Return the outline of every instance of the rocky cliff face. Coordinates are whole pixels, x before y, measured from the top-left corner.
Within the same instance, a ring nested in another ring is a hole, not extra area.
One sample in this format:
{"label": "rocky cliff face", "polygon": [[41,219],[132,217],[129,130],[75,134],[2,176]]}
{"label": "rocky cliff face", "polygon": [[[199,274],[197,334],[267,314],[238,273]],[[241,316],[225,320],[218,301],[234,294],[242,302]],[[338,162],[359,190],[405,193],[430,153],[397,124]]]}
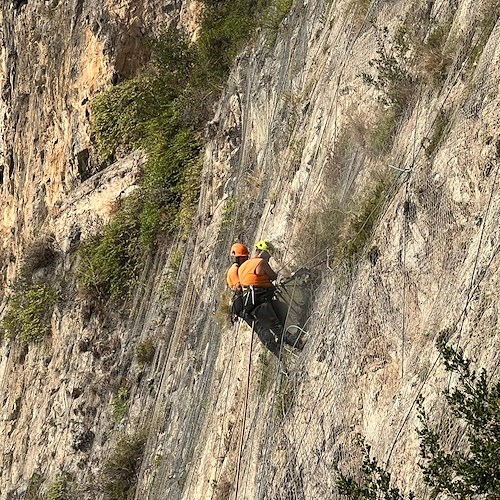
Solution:
{"label": "rocky cliff face", "polygon": [[[134,74],[148,56],[143,37],[194,7],[170,2],[114,5],[4,2],[2,58],[2,273],[5,310],[12,281],[30,244],[43,234],[53,233],[57,250],[56,262],[48,271],[64,284],[51,321],[52,335],[41,343],[26,346],[3,338],[1,349],[1,499],[22,498],[36,489],[43,494],[64,473],[73,498],[103,498],[103,467],[122,435],[142,431],[147,437],[135,498],[141,499],[256,498],[337,498],[335,465],[348,472],[357,470],[360,452],[353,443],[356,433],[361,433],[404,490],[414,489],[419,499],[429,497],[418,468],[416,397],[423,395],[434,419],[446,422],[441,392],[453,381],[445,371],[434,342],[439,334],[494,374],[498,363],[499,148],[499,50],[498,2],[483,0],[480,6],[467,2],[336,2],[296,1],[281,24],[263,31],[259,40],[240,55],[207,131],[202,190],[195,225],[187,241],[168,238],[148,257],[137,292],[123,311],[103,311],[74,291],[75,248],[109,218],[115,204],[137,185],[144,157],[137,152],[105,168],[94,163],[88,128],[88,105],[96,90]],[[304,266],[313,269],[316,280],[303,353],[286,353],[287,377],[245,325],[229,326],[225,320],[223,292],[228,249],[235,239],[251,244],[264,236],[279,248],[273,264],[284,275]],[[152,338],[156,354],[151,364],[137,363],[137,347]],[[121,420],[113,417],[119,388],[127,388],[129,410]],[[448,439],[454,441],[461,430],[450,427]]]}

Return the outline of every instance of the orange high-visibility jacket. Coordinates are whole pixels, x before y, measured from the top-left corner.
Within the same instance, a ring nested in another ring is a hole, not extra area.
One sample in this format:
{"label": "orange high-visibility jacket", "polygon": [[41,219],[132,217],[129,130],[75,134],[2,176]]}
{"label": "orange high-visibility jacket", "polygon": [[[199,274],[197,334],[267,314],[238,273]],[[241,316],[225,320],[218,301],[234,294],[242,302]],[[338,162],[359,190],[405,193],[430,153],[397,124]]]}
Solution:
{"label": "orange high-visibility jacket", "polygon": [[238,270],[239,268],[238,264],[235,263],[228,269],[227,274],[227,283],[229,287],[233,290],[237,290],[239,283],[240,285],[240,279],[238,274]]}
{"label": "orange high-visibility jacket", "polygon": [[271,280],[267,274],[259,275],[255,273],[257,266],[264,260],[261,258],[254,258],[246,261],[240,266],[238,272],[240,283],[244,286],[250,286],[263,287],[265,288],[274,286]]}

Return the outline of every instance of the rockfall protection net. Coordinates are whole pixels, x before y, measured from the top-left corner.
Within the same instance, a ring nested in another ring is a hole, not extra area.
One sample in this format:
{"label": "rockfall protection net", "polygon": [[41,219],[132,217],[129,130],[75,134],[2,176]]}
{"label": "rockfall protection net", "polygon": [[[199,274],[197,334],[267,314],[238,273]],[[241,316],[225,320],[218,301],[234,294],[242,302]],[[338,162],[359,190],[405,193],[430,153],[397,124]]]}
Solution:
{"label": "rockfall protection net", "polygon": [[[337,493],[335,468],[337,463],[343,472],[358,475],[361,451],[353,442],[356,432],[364,434],[377,454],[377,459],[391,470],[406,474],[405,489],[418,484],[415,406],[419,394],[431,399],[449,384],[433,340],[443,333],[451,344],[465,347],[490,366],[497,366],[498,339],[492,334],[498,313],[491,296],[498,287],[499,219],[499,113],[498,82],[485,61],[498,61],[497,43],[486,44],[479,64],[469,69],[467,64],[481,40],[480,28],[470,28],[468,39],[453,55],[449,73],[431,107],[425,90],[418,90],[411,112],[406,114],[399,131],[407,138],[396,141],[391,157],[385,156],[385,170],[392,172],[383,194],[365,216],[367,223],[374,212],[378,215],[371,236],[354,263],[335,254],[336,246],[317,248],[303,267],[314,266],[320,274],[310,315],[301,319],[307,342],[303,355],[284,349],[287,369],[267,357],[256,341],[250,358],[247,326],[236,325],[232,338],[219,339],[216,323],[200,341],[209,341],[190,394],[211,406],[190,407],[185,415],[173,409],[168,421],[182,422],[184,453],[167,461],[170,474],[156,474],[153,499],[175,491],[180,498],[216,498],[244,498],[275,499],[336,498]],[[311,155],[312,162],[326,162],[327,150],[335,149],[336,126],[343,72],[349,62],[350,52],[366,30],[381,2],[373,2],[363,22],[347,17],[344,25],[351,35],[339,50],[344,55],[335,62],[335,90],[331,106],[318,125],[321,137]],[[358,195],[366,174],[363,169],[366,159],[359,147],[348,151],[336,180],[305,181],[296,208],[327,185],[333,192],[320,194],[337,198],[345,206]],[[228,248],[235,239],[244,239],[237,228],[245,208],[237,204],[232,220],[226,225],[220,247]],[[318,3],[308,27],[333,19],[336,3]],[[194,297],[181,305],[185,317],[197,313]],[[202,463],[217,464],[207,485]],[[187,378],[180,365],[175,373],[166,375],[180,381]],[[262,210],[264,194],[258,194],[252,214]],[[243,140],[238,161],[244,163],[249,145]],[[434,15],[441,18],[446,8],[443,1],[435,7]],[[262,227],[272,223],[271,211],[262,214]],[[241,169],[232,181],[236,187],[244,175]],[[287,287],[288,298],[297,291],[291,282]],[[413,462],[413,475],[408,472],[408,456]],[[318,36],[329,40],[326,27]],[[490,37],[498,42],[498,26]],[[463,85],[464,78],[472,78],[469,88]],[[175,438],[165,436],[165,447]],[[362,233],[363,221],[355,227]],[[219,367],[218,359],[229,360]],[[436,409],[437,421],[443,415]]]}
{"label": "rockfall protection net", "polygon": [[[379,462],[396,471],[408,472],[404,464],[406,441],[415,442],[416,400],[419,395],[439,394],[443,389],[442,361],[433,343],[437,336],[444,333],[452,346],[464,346],[496,370],[498,366],[498,341],[494,336],[497,308],[490,302],[498,281],[499,227],[499,116],[498,83],[484,66],[474,73],[472,91],[455,97],[468,62],[481,38],[476,32],[456,55],[449,75],[440,93],[438,106],[432,113],[424,114],[423,96],[415,105],[412,142],[403,153],[387,192],[373,237],[354,269],[344,262],[323,271],[322,284],[318,290],[313,314],[307,319],[307,356],[292,357],[292,371],[286,377],[278,367],[275,373],[273,397],[270,406],[254,399],[255,414],[251,416],[244,459],[242,498],[248,498],[255,489],[261,499],[331,498],[336,495],[335,465],[356,477],[359,473],[360,451],[352,442],[355,432],[364,433],[374,444]],[[359,163],[353,154],[352,163],[354,170],[345,175],[339,190],[347,194],[359,173]],[[418,448],[414,445],[410,453],[414,474],[402,487],[418,485]],[[402,385],[389,391],[391,398],[368,383],[364,391],[355,389],[371,377],[379,384]],[[498,60],[497,42],[486,45],[483,54],[484,60]],[[258,452],[259,426],[263,419],[267,424]],[[428,145],[439,129],[441,136],[434,151]],[[481,338],[490,336],[494,339],[481,352]],[[378,432],[372,428],[377,413],[382,420]],[[384,404],[394,406],[384,416]],[[251,465],[256,460],[259,465],[256,472]],[[437,410],[437,420],[442,418],[442,410]],[[491,35],[498,41],[498,29]],[[471,146],[471,135],[478,141]],[[379,409],[376,400],[380,392]]]}

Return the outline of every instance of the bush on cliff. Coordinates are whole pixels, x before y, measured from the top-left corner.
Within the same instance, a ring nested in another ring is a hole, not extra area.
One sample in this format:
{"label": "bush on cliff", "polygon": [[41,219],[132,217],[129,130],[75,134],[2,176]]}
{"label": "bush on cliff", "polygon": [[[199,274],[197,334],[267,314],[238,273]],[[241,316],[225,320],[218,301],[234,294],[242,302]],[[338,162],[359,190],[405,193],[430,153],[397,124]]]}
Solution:
{"label": "bush on cliff", "polygon": [[118,301],[127,299],[133,286],[137,282],[139,270],[142,263],[142,249],[140,243],[140,222],[137,215],[142,207],[142,201],[134,195],[123,201],[122,206],[113,219],[104,229],[102,233],[86,241],[80,248],[80,258],[78,280],[81,287],[85,290],[87,294],[101,301],[111,300]]}
{"label": "bush on cliff", "polygon": [[103,480],[104,498],[107,500],[125,500],[133,498],[143,457],[146,440],[145,432],[138,432],[131,435],[124,435],[119,439],[113,452],[105,463],[103,471]]}
{"label": "bush on cliff", "polygon": [[143,180],[132,212],[125,204],[104,232],[84,244],[81,251],[80,283],[104,300],[124,298],[137,278],[142,253],[153,245],[159,231],[170,232],[177,228],[184,236],[190,227],[200,190],[202,131],[235,57],[257,24],[263,9],[271,2],[246,0],[216,1],[206,0],[201,22],[201,33],[195,45],[189,42],[186,34],[175,28],[169,28],[158,39],[151,41],[152,60],[142,75],[113,87],[98,96],[92,106],[91,135],[101,163],[105,164],[113,160],[117,154],[137,148],[143,148],[148,154]]}
{"label": "bush on cliff", "polygon": [[18,338],[23,342],[27,343],[40,340],[50,333],[51,329],[50,322],[56,300],[57,294],[50,284],[30,285],[24,286],[19,283],[17,288],[10,300],[7,312],[2,320],[1,325],[8,339]]}
{"label": "bush on cliff", "polygon": [[430,419],[423,406],[423,399],[419,403],[419,418],[422,425],[418,432],[421,441],[420,448],[423,461],[421,465],[425,483],[431,487],[433,497],[443,493],[455,498],[464,499],[484,495],[488,498],[500,498],[500,382],[490,383],[491,378],[484,369],[479,372],[470,369],[471,361],[465,358],[461,349],[456,350],[441,341],[437,345],[444,358],[446,370],[458,375],[458,383],[453,389],[445,391],[445,395],[451,415],[460,431],[462,438],[458,440],[461,446],[452,446],[442,437],[442,432]]}
{"label": "bush on cliff", "polygon": [[[491,384],[491,378],[484,369],[479,372],[470,369],[471,361],[465,358],[461,349],[454,349],[441,340],[437,343],[444,360],[446,370],[458,376],[457,386],[444,392],[448,404],[450,423],[445,426],[436,425],[425,411],[423,397],[418,400],[418,413],[421,426],[417,431],[420,438],[420,455],[423,460],[420,465],[425,482],[431,489],[430,498],[436,498],[441,495],[458,499],[485,498],[500,498],[500,406],[500,381]],[[364,457],[359,480],[342,473],[337,466],[337,485],[340,493],[351,499],[367,499],[384,498],[398,500],[406,498],[399,489],[391,485],[391,475],[370,456],[370,447],[362,443]],[[455,429],[459,437],[454,443],[450,443],[449,429]],[[408,498],[415,498],[411,492]]]}

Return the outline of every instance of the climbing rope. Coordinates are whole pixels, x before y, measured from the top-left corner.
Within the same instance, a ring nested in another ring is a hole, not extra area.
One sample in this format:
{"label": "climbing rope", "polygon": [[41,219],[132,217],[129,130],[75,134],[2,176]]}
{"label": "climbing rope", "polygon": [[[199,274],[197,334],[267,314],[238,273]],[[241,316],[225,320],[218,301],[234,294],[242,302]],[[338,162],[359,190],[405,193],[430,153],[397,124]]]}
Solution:
{"label": "climbing rope", "polygon": [[254,328],[256,324],[252,323],[252,330],[248,360],[247,377],[243,411],[242,424],[242,428],[240,437],[239,452],[237,464],[236,480],[235,493],[234,500],[238,500],[240,477],[241,463],[243,452],[243,447],[245,431],[246,420],[248,400],[250,381],[250,377],[252,356],[254,333]]}
{"label": "climbing rope", "polygon": [[[231,351],[228,375],[228,381],[232,380],[232,374],[234,355],[238,338],[239,339],[242,320],[241,319],[236,322],[236,330]],[[226,419],[229,397],[230,383],[227,383],[223,411],[222,413],[224,421]],[[217,460],[220,460],[221,454],[222,442],[224,437],[222,428],[218,445],[218,449]],[[221,390],[224,385],[225,376],[227,369],[227,365],[224,370],[224,373],[221,379],[217,393],[217,394],[221,394]],[[217,484],[219,482],[222,474],[221,470],[219,472],[219,467],[217,464],[215,476]],[[222,462],[220,467],[222,470]],[[217,400],[214,404],[217,405]]]}

